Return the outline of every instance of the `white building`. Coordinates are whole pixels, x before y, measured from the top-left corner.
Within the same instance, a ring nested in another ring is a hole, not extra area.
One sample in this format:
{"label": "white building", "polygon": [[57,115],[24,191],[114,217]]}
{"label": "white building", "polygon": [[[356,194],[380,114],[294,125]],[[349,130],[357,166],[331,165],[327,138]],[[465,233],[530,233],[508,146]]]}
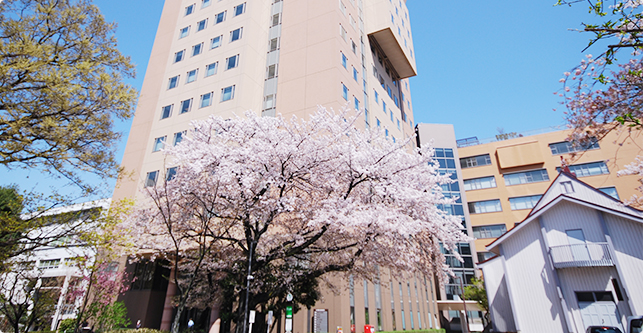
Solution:
{"label": "white building", "polygon": [[48,245],[39,247],[23,256],[16,259],[22,262],[34,262],[33,270],[17,272],[9,271],[1,280],[5,285],[1,292],[12,294],[15,302],[29,301],[22,292],[7,289],[7,285],[15,281],[17,286],[23,286],[19,279],[26,280],[38,279],[37,285],[44,289],[50,289],[57,298],[56,306],[51,318],[50,330],[56,330],[62,320],[76,317],[77,310],[82,303],[83,296],[68,297],[69,284],[82,284],[87,282],[82,278],[83,274],[75,264],[75,259],[81,257],[93,262],[96,254],[95,250],[87,246],[75,237],[75,230],[93,228],[89,220],[108,210],[112,199],[102,199],[53,209],[35,215],[23,216],[23,218],[34,218],[51,217],[54,221],[58,215],[67,214],[64,219],[70,219],[62,224],[53,223],[32,231],[29,234],[30,238],[48,241]]}
{"label": "white building", "polygon": [[494,330],[500,332],[584,332],[589,325],[625,326],[627,316],[640,315],[643,310],[643,217],[642,211],[627,207],[617,200],[577,179],[573,175],[562,172],[552,183],[538,203],[522,222],[485,248],[498,256],[478,265],[483,269]]}

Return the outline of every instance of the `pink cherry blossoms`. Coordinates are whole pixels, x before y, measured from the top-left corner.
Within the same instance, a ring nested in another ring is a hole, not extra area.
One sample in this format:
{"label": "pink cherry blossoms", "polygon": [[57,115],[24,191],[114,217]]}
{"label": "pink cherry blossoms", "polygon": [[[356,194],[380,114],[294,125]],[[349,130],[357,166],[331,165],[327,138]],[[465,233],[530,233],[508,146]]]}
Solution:
{"label": "pink cherry blossoms", "polygon": [[[250,256],[254,279],[251,286],[252,304],[267,303],[330,272],[348,272],[357,278],[375,279],[378,267],[389,267],[394,274],[415,272],[442,277],[447,270],[439,243],[452,250],[456,243],[470,240],[461,231],[461,217],[447,215],[435,206],[454,202],[442,196],[440,184],[451,181],[448,176],[438,175],[431,148],[414,149],[410,139],[394,144],[376,129],[364,131],[357,130],[354,123],[358,118],[347,110],[337,113],[321,108],[307,120],[260,117],[249,111],[245,116],[228,119],[214,117],[193,123],[194,128],[182,143],[167,150],[167,160],[179,170],[166,181],[147,191],[148,200],[141,203],[123,225],[135,237],[138,250],[150,250],[167,257],[191,256],[189,268],[198,276],[198,268],[226,276],[245,288],[245,277]],[[199,289],[195,281],[176,281],[184,286]],[[195,252],[205,253],[200,258]]]}

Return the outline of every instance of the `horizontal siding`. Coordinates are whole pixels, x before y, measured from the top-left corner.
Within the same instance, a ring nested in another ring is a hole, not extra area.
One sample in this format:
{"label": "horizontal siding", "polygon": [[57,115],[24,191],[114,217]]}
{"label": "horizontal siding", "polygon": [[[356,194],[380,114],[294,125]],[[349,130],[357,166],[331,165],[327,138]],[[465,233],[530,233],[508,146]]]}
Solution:
{"label": "horizontal siding", "polygon": [[588,208],[584,206],[565,201],[561,201],[560,203],[549,209],[543,214],[543,220],[547,235],[549,246],[569,245],[569,242],[565,231],[573,229],[582,229],[587,243],[607,242],[602,230],[598,214],[596,210]]}
{"label": "horizontal siding", "polygon": [[629,307],[626,301],[618,301],[611,282],[611,278],[616,278],[616,269],[613,267],[594,267],[590,268],[568,268],[559,270],[558,273],[563,293],[573,317],[573,319],[577,332],[585,332],[585,327],[580,312],[575,292],[580,291],[610,291],[615,299],[620,316],[621,324],[625,323],[626,316],[630,315]]}
{"label": "horizontal siding", "polygon": [[533,332],[562,332],[566,331],[561,318],[563,313],[555,286],[554,277],[545,260],[545,253],[540,240],[541,234],[539,223],[529,223],[519,232],[506,239],[502,244],[506,260],[506,274],[514,301],[514,312],[517,316],[518,324],[522,332],[528,333]]}
{"label": "horizontal siding", "polygon": [[628,290],[634,306],[633,312],[639,315],[643,313],[643,273],[643,224],[622,218],[614,215],[604,214],[608,230],[611,236],[616,253],[616,257],[620,267],[621,273],[627,284]]}

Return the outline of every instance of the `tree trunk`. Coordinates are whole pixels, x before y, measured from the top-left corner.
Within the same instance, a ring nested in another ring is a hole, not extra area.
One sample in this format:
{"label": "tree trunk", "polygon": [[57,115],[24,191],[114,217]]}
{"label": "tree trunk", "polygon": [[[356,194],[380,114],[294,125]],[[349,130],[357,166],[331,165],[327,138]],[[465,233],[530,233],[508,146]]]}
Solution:
{"label": "tree trunk", "polygon": [[181,315],[185,307],[185,302],[186,301],[182,300],[177,307],[177,311],[173,322],[171,328],[171,333],[179,333]]}

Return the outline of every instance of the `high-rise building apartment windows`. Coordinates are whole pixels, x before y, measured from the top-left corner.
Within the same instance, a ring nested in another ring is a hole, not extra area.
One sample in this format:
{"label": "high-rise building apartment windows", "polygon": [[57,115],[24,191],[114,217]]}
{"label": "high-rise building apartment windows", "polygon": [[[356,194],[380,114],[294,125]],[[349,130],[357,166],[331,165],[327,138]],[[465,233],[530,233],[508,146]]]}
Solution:
{"label": "high-rise building apartment windows", "polygon": [[192,56],[195,56],[201,54],[203,49],[203,43],[199,43],[201,44],[197,44],[192,47]]}
{"label": "high-rise building apartment windows", "polygon": [[267,74],[267,79],[270,79],[275,77],[276,73],[276,65],[274,64],[269,66],[268,65]]}
{"label": "high-rise building apartment windows", "polygon": [[374,92],[374,96],[376,104],[379,104],[379,95],[377,91],[375,89]]}
{"label": "high-rise building apartment windows", "polygon": [[593,138],[588,142],[574,144],[567,141],[549,144],[550,149],[553,155],[557,155],[561,154],[577,152],[582,151],[598,149],[600,148],[597,138]]}
{"label": "high-rise building apartment windows", "polygon": [[514,210],[530,209],[534,207],[543,195],[533,195],[531,196],[525,196],[519,197],[509,198],[511,209]]}
{"label": "high-rise building apartment windows", "polygon": [[382,104],[383,110],[385,114],[387,113],[386,102],[385,104],[384,100],[382,100]]}
{"label": "high-rise building apartment windows", "polygon": [[342,97],[346,100],[348,100],[348,89],[343,83],[341,84],[342,88]]}
{"label": "high-rise building apartment windows", "polygon": [[464,182],[464,187],[465,191],[481,189],[492,188],[498,187],[497,186],[494,176],[487,176],[489,177],[484,177],[472,179],[466,179],[462,182]]}
{"label": "high-rise building apartment windows", "polygon": [[500,236],[506,232],[506,224],[499,224],[497,225],[473,226],[473,236],[478,239],[483,238],[495,238]]}
{"label": "high-rise building apartment windows", "polygon": [[341,24],[339,25],[340,29],[340,35],[345,42],[347,37],[346,35],[346,31]]}
{"label": "high-rise building apartment windows", "polygon": [[[576,174],[577,177],[582,177],[598,175],[605,174],[609,174],[608,168],[605,162],[601,161],[600,162],[584,163],[585,164],[570,165],[569,168],[571,172]],[[560,167],[555,168],[560,172]]]}
{"label": "high-rise building apartment windows", "polygon": [[172,89],[178,86],[179,78],[181,76],[177,75],[169,79],[168,86],[168,90],[171,89]]}
{"label": "high-rise building apartment windows", "polygon": [[354,100],[354,106],[355,110],[359,110],[359,100],[357,99],[358,98],[353,96]]}
{"label": "high-rise building apartment windows", "polygon": [[198,69],[194,69],[196,70],[192,70],[187,73],[186,83],[190,83],[196,80],[197,77]]}
{"label": "high-rise building apartment windows", "polygon": [[537,170],[514,173],[504,175],[505,184],[508,186],[522,184],[537,182],[549,181],[549,178],[546,169],[541,169]]}
{"label": "high-rise building apartment windows", "polygon": [[186,113],[190,111],[192,103],[192,99],[189,99],[181,101],[180,106],[180,114]]}
{"label": "high-rise building apartment windows", "polygon": [[278,46],[278,38],[274,38],[270,40],[270,44],[269,49],[270,52],[277,50]]}
{"label": "high-rise building apartment windows", "polygon": [[176,52],[174,58],[174,63],[182,61],[184,59],[185,51],[186,50],[183,50]]}
{"label": "high-rise building apartment windows", "polygon": [[468,168],[482,166],[486,165],[490,165],[491,163],[490,155],[488,154],[483,154],[485,155],[480,155],[476,156],[461,158],[460,159],[461,168]]}
{"label": "high-rise building apartment windows", "polygon": [[211,76],[216,74],[218,65],[218,62],[214,62],[216,63],[213,63],[206,65],[206,70],[205,77]]}
{"label": "high-rise building apartment windows", "polygon": [[225,19],[226,10],[215,15],[215,23],[213,24],[218,24],[224,21]]}
{"label": "high-rise building apartment windows", "polygon": [[218,48],[220,45],[221,47],[222,35],[219,36],[215,37],[211,39],[211,49]]}
{"label": "high-rise building apartment windows", "polygon": [[212,103],[212,97],[213,93],[211,92],[201,95],[200,100],[200,108],[202,108],[210,106]]}
{"label": "high-rise building apartment windows", "polygon": [[352,67],[353,73],[353,77],[356,82],[358,81],[358,72],[355,67]]}
{"label": "high-rise building apartment windows", "polygon": [[231,30],[230,37],[230,42],[233,42],[237,40],[241,39],[242,35],[243,28],[239,28],[232,31]]}
{"label": "high-rise building apartment windows", "polygon": [[234,98],[235,86],[236,85],[231,85],[233,86],[229,86],[222,89],[221,96],[221,102],[230,100]]}
{"label": "high-rise building apartment windows", "polygon": [[205,8],[209,6],[210,6],[211,2],[211,0],[202,0],[202,4],[201,8]]}
{"label": "high-rise building apartment windows", "polygon": [[353,53],[356,54],[356,45],[352,39],[351,40],[351,45]]}
{"label": "high-rise building apartment windows", "polygon": [[344,3],[340,0],[339,3],[339,7],[341,12],[345,15],[346,15],[346,7]]}
{"label": "high-rise building apartment windows", "polygon": [[166,181],[169,181],[173,180],[176,176],[177,170],[179,168],[175,167],[171,167],[171,168],[166,169]]}
{"label": "high-rise building apartment windows", "polygon": [[494,199],[492,200],[481,201],[475,202],[469,202],[468,204],[469,212],[472,214],[486,213],[493,212],[498,212],[502,211],[501,204],[499,199]]}
{"label": "high-rise building apartment windows", "polygon": [[226,70],[232,69],[237,67],[238,65],[238,61],[239,55],[235,55],[226,59]]}
{"label": "high-rise building apartment windows", "polygon": [[347,69],[347,57],[342,53],[344,52],[340,52],[341,54],[341,63],[344,68]]}
{"label": "high-rise building apartment windows", "polygon": [[246,4],[245,2],[241,4],[234,7],[234,15],[235,17],[244,13],[245,11]]}
{"label": "high-rise building apartment windows", "polygon": [[156,184],[157,179],[158,175],[158,170],[156,171],[148,172],[145,179],[145,187],[154,187]]}
{"label": "high-rise building apartment windows", "polygon": [[184,131],[180,132],[178,132],[174,134],[173,145],[175,146],[181,142],[186,132]]}
{"label": "high-rise building apartment windows", "polygon": [[190,5],[186,7],[185,8],[185,16],[192,14],[194,11],[194,9],[195,5],[193,4],[191,5]]}
{"label": "high-rise building apartment windows", "polygon": [[162,106],[161,119],[165,119],[170,117],[172,112],[173,104],[170,104],[172,105],[168,105],[163,107]]}
{"label": "high-rise building apartment windows", "polygon": [[164,148],[165,143],[166,139],[166,136],[161,137],[155,138],[153,148],[153,152],[155,152],[159,151]]}
{"label": "high-rise building apartment windows", "polygon": [[199,21],[197,24],[197,32],[205,29],[207,25],[207,19],[206,19]]}
{"label": "high-rise building apartment windows", "polygon": [[272,15],[272,23],[271,27],[273,27],[279,25],[280,18],[280,14],[279,13]]}

